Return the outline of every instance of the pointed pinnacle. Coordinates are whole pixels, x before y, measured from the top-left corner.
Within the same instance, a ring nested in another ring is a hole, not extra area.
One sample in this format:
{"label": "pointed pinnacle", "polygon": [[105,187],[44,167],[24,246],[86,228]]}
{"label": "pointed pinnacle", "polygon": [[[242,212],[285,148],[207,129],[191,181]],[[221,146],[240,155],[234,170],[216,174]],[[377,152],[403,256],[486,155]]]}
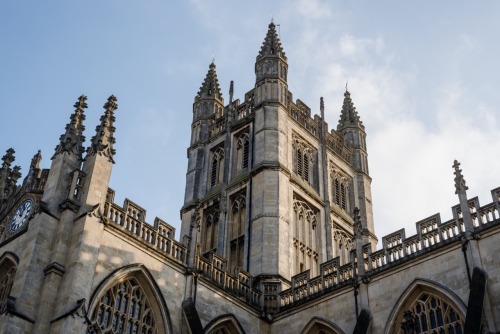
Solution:
{"label": "pointed pinnacle", "polygon": [[341,130],[345,127],[352,126],[356,126],[364,129],[364,125],[360,119],[355,107],[350,96],[350,92],[346,90],[344,94],[344,99],[341,113],[338,125],[337,126],[337,130]]}
{"label": "pointed pinnacle", "polygon": [[286,56],[278,36],[274,22],[271,22],[269,25],[268,30],[260,51],[256,59],[266,56],[273,55],[277,55],[281,56],[286,59]]}
{"label": "pointed pinnacle", "polygon": [[114,163],[113,157],[116,152],[112,145],[116,142],[113,136],[115,129],[113,125],[115,120],[114,111],[117,110],[118,106],[116,102],[117,98],[113,95],[111,95],[106,102],[103,107],[105,110],[104,114],[100,117],[101,124],[96,127],[96,135],[92,137],[91,141],[91,145],[87,151],[87,155],[93,155],[97,154],[106,156],[110,162]]}
{"label": "pointed pinnacle", "polygon": [[222,95],[219,84],[216,71],[216,66],[213,61],[209,67],[209,69],[203,83],[199,90],[197,94],[196,99],[204,97],[213,97],[217,99],[222,99]]}
{"label": "pointed pinnacle", "polygon": [[56,146],[54,155],[52,157],[53,160],[59,153],[66,152],[75,154],[81,159],[84,151],[83,144],[85,140],[85,136],[82,135],[86,127],[82,124],[86,117],[85,116],[84,111],[87,107],[86,101],[87,97],[82,94],[74,105],[75,109],[74,113],[70,117],[70,122],[66,125],[64,134],[60,136],[60,143]]}
{"label": "pointed pinnacle", "polygon": [[323,97],[320,97],[320,110],[323,115],[324,112],[324,101]]}
{"label": "pointed pinnacle", "polygon": [[4,161],[4,165],[10,166],[13,161],[15,161],[15,157],[14,155],[15,151],[13,148],[9,148],[6,152],[6,154],[2,157],[2,161]]}
{"label": "pointed pinnacle", "polygon": [[455,180],[454,178],[455,183],[455,187],[456,189],[455,194],[457,194],[460,192],[464,192],[469,189],[466,185],[466,182],[462,174],[462,170],[459,168],[460,164],[457,160],[454,160],[454,163],[452,167],[456,170],[454,172],[455,176]]}

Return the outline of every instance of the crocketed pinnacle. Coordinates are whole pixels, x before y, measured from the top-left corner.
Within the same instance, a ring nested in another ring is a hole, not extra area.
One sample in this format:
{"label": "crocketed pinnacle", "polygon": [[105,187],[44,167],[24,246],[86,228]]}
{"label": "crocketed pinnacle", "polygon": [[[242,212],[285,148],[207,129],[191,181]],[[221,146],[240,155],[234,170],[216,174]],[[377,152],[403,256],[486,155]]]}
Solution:
{"label": "crocketed pinnacle", "polygon": [[84,111],[87,107],[86,101],[87,97],[82,94],[74,105],[75,111],[70,117],[70,123],[67,124],[65,128],[65,132],[60,138],[60,143],[56,146],[54,155],[52,157],[53,160],[58,154],[65,152],[77,155],[81,161],[84,150],[83,145],[86,137],[82,135],[85,129],[83,122],[85,119]]}
{"label": "crocketed pinnacle", "polygon": [[349,91],[346,90],[344,94],[344,99],[341,113],[339,122],[337,128],[338,131],[347,127],[358,127],[364,130],[364,126],[357,112],[351,99]]}
{"label": "crocketed pinnacle", "polygon": [[4,200],[10,196],[14,191],[16,187],[17,180],[21,177],[20,168],[19,166],[14,166],[11,170],[10,166],[15,160],[14,154],[15,152],[13,148],[9,148],[6,153],[2,158],[3,162],[0,169],[0,210]]}
{"label": "crocketed pinnacle", "polygon": [[455,187],[456,189],[455,194],[457,194],[460,192],[464,192],[469,189],[466,185],[466,182],[462,174],[462,170],[459,168],[460,164],[457,160],[454,160],[454,163],[452,167],[456,170],[454,172],[455,176],[455,180],[454,178],[455,183]]}
{"label": "crocketed pinnacle", "polygon": [[118,107],[116,102],[117,100],[115,96],[111,95],[103,107],[105,110],[104,115],[100,119],[101,123],[96,128],[96,135],[92,137],[91,142],[91,146],[88,148],[87,153],[88,156],[97,154],[102,155],[108,158],[110,162],[114,163],[113,157],[116,152],[112,145],[115,143],[115,139],[113,136],[115,129],[113,125],[114,121],[115,121],[114,112]]}
{"label": "crocketed pinnacle", "polygon": [[286,56],[275,28],[275,25],[272,21],[269,25],[268,31],[260,51],[257,57],[257,61],[261,58],[266,56],[277,55],[282,57],[286,59]]}
{"label": "crocketed pinnacle", "polygon": [[209,67],[209,69],[204,81],[197,94],[196,99],[203,98],[209,98],[222,99],[222,95],[217,76],[216,67],[213,61]]}

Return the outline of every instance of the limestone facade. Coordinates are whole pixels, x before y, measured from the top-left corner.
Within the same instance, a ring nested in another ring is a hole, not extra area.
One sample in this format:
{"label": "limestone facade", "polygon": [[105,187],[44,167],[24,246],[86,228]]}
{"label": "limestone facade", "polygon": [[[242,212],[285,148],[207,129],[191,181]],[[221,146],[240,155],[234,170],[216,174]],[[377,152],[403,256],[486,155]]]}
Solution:
{"label": "limestone facade", "polygon": [[241,100],[233,100],[233,82],[230,86],[228,105],[224,101],[213,62],[194,101],[180,238],[175,240],[175,228],[158,218],[147,222],[145,209],[127,198],[121,206],[114,202],[114,191],[108,186],[114,162],[116,98],[112,95],[104,105],[104,113],[88,147],[84,148],[86,96],[81,96],[52,157],[50,169],[40,169],[41,153],[37,152],[22,183],[19,166],[12,166],[15,151],[7,149],[0,171],[0,333],[385,333],[463,333],[476,325],[489,332],[500,332],[500,262],[498,258],[500,223],[500,188],[492,189],[492,202],[482,206],[477,198],[468,199],[467,188],[457,161],[454,166],[458,205],[452,208],[453,218],[443,222],[438,214],[416,223],[417,235],[407,237],[402,229],[382,238],[382,248],[377,250],[373,214],[365,128],[347,90],[336,130],[329,130],[324,115],[324,102],[320,99],[318,116],[302,100],[294,100],[287,84],[288,62],[272,22],[255,62],[256,84]]}

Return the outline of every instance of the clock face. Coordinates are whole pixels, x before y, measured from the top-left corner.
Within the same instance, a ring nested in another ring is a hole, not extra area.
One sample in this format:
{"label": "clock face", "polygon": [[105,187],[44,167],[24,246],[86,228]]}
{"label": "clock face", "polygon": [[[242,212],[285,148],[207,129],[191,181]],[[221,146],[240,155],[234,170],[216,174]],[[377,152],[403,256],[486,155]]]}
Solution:
{"label": "clock face", "polygon": [[32,209],[32,200],[28,199],[21,203],[14,213],[13,217],[11,218],[10,229],[13,233],[14,232],[18,230],[25,224],[29,217],[31,213]]}

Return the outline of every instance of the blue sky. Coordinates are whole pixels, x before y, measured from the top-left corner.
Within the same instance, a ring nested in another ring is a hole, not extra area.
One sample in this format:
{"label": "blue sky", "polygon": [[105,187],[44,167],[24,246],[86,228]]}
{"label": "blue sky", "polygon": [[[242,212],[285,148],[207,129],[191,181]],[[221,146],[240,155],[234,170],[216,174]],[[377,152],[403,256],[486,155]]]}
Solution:
{"label": "blue sky", "polygon": [[158,216],[179,228],[179,210],[182,205],[193,100],[214,57],[223,94],[227,104],[230,79],[235,81],[235,98],[240,98],[254,86],[254,62],[272,16],[279,26],[281,39],[289,61],[289,89],[318,114],[320,96],[325,98],[326,115],[330,128],[335,128],[339,117],[346,80],[357,109],[366,127],[376,229],[378,238],[406,226],[408,236],[415,233],[414,223],[437,212],[441,213],[443,221],[451,218],[451,206],[458,202],[454,193],[452,164],[454,159],[460,160],[469,189],[469,198],[478,195],[482,204],[491,202],[490,190],[500,185],[498,169],[500,146],[500,66],[499,61],[500,3],[486,0],[479,5],[464,1],[430,1],[414,2],[392,1],[330,1],[308,0],[268,1],[133,1],[123,0],[91,1],[21,1],[5,0],[0,5],[0,155],[11,146],[16,150],[16,164],[20,164],[25,177],[32,156],[41,148],[43,157],[42,166],[46,168],[77,100],[81,94],[87,95],[86,144],[93,135],[107,97],[112,94],[117,95],[119,108],[116,114],[116,157],[111,182],[119,205],[126,196],[148,210],[147,221],[151,222]]}

